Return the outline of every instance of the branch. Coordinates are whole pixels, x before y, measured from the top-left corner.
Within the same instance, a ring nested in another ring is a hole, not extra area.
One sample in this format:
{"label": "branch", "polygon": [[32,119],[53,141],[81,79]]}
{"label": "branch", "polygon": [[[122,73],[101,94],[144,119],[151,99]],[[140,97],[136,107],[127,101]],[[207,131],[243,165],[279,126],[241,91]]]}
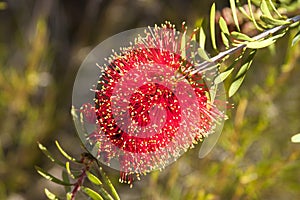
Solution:
{"label": "branch", "polygon": [[[217,62],[218,62],[224,58],[228,55],[230,55],[242,49],[247,47],[247,44],[243,43],[229,49],[220,53],[217,55],[211,58],[210,59],[209,61],[205,61],[200,64],[195,66],[197,68],[196,69],[190,72],[189,75],[194,75],[192,74],[200,73],[208,69],[215,67],[214,63]],[[290,26],[290,25],[300,21],[300,15],[298,15],[294,17],[287,20],[288,24],[281,25],[265,31],[257,35],[252,38],[255,41],[257,41],[273,34]]]}

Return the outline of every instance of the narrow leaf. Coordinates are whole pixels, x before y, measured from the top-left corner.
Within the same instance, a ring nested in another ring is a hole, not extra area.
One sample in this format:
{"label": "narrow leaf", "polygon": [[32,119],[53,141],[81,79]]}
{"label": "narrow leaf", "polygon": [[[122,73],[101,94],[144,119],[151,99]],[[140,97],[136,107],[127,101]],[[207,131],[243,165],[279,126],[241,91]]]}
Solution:
{"label": "narrow leaf", "polygon": [[251,18],[250,16],[250,18],[254,25],[258,30],[262,31],[263,29],[259,27],[256,21],[252,8],[251,0],[248,0],[248,6]]}
{"label": "narrow leaf", "polygon": [[75,179],[75,177],[71,171],[70,166],[70,162],[66,162],[66,166],[65,167],[67,171],[67,172],[70,176],[71,177],[74,179]]}
{"label": "narrow leaf", "polygon": [[249,41],[253,41],[253,39],[245,34],[238,32],[233,31],[232,33],[231,31],[231,36],[238,40]]}
{"label": "narrow leaf", "polygon": [[228,95],[230,96],[228,97],[232,97],[237,91],[240,87],[245,77],[244,75],[243,77],[241,77],[233,82],[230,86]]}
{"label": "narrow leaf", "polygon": [[300,133],[296,134],[295,135],[291,137],[291,141],[294,143],[300,143]]}
{"label": "narrow leaf", "polygon": [[221,36],[223,43],[227,49],[230,45],[229,44],[229,40],[227,36],[222,32],[221,31]]}
{"label": "narrow leaf", "polygon": [[218,85],[216,84],[214,85],[209,88],[209,92],[206,92],[205,95],[207,96],[208,100],[208,102],[210,102],[212,106],[215,100],[216,95],[218,87]]}
{"label": "narrow leaf", "polygon": [[260,19],[267,24],[277,26],[288,24],[291,23],[285,20],[281,20],[272,18],[267,17],[269,16],[263,15],[259,17],[261,18]]}
{"label": "narrow leaf", "polygon": [[199,40],[199,44],[200,48],[205,49],[205,46],[206,36],[202,27],[200,27]]}
{"label": "narrow leaf", "polygon": [[63,156],[69,160],[74,162],[78,162],[78,163],[81,161],[78,161],[74,158],[69,155],[63,150],[58,141],[55,141],[55,143],[57,147]]}
{"label": "narrow leaf", "polygon": [[82,185],[82,189],[84,193],[88,195],[91,199],[96,200],[103,200],[103,199],[100,194],[99,194],[93,190],[87,187],[83,187]]}
{"label": "narrow leaf", "polygon": [[72,184],[64,182],[64,181],[58,179],[45,171],[39,167],[37,166],[35,166],[36,169],[39,174],[48,180],[58,184],[61,185],[67,186],[71,186]]}
{"label": "narrow leaf", "polygon": [[204,49],[200,48],[198,48],[198,55],[203,59],[206,61],[211,61],[209,57],[205,51]]}
{"label": "narrow leaf", "polygon": [[97,185],[101,185],[102,183],[96,176],[91,173],[87,171],[86,173],[87,177],[93,184]]}
{"label": "narrow leaf", "polygon": [[273,17],[271,14],[271,13],[265,0],[261,0],[261,3],[260,8],[263,14],[272,19]]}
{"label": "narrow leaf", "polygon": [[58,197],[47,189],[47,188],[44,189],[45,195],[46,195],[48,199],[53,200],[58,200]]}
{"label": "narrow leaf", "polygon": [[230,5],[232,12],[234,22],[238,30],[239,32],[240,30],[237,14],[237,10],[236,7],[235,0],[230,0]]}
{"label": "narrow leaf", "polygon": [[106,200],[114,200],[114,199],[105,189],[101,187],[99,190],[100,193],[102,197]]}
{"label": "narrow leaf", "polygon": [[212,46],[214,50],[217,50],[216,43],[215,25],[215,11],[216,13],[215,3],[213,3],[211,7],[210,16],[210,28],[211,36]]}
{"label": "narrow leaf", "polygon": [[218,84],[222,82],[231,74],[234,69],[235,68],[232,68],[230,69],[220,73],[215,79],[214,81],[216,85],[217,84]]}
{"label": "narrow leaf", "polygon": [[231,65],[226,68],[222,73],[226,71],[228,71],[232,69],[236,69],[234,68],[236,65],[244,56],[246,49],[244,49],[246,48],[242,49],[242,51],[236,59],[235,57],[235,59],[231,64]]}
{"label": "narrow leaf", "polygon": [[251,64],[253,59],[256,52],[256,50],[252,50],[249,54],[247,58],[243,61],[243,63],[241,67],[237,73],[236,78],[238,78],[245,75],[249,68]]}
{"label": "narrow leaf", "polygon": [[221,16],[219,20],[219,25],[222,32],[229,35],[229,31],[227,25],[227,24],[223,17]]}
{"label": "narrow leaf", "polygon": [[276,14],[281,18],[282,18],[282,16],[278,11],[272,1],[273,0],[268,0],[268,2],[271,6],[271,7]]}
{"label": "narrow leaf", "polygon": [[245,61],[242,66],[238,72],[236,77],[232,84],[230,85],[229,92],[229,97],[231,97],[237,92],[241,85],[245,77],[246,73],[250,67],[253,61],[254,56],[256,52],[256,50],[255,50],[251,52],[250,53],[248,57]]}
{"label": "narrow leaf", "polygon": [[227,26],[226,22],[223,17],[220,17],[219,24],[221,31],[221,35],[223,43],[226,46],[224,47],[229,47],[229,41],[227,37],[230,34]]}
{"label": "narrow leaf", "polygon": [[[68,174],[65,170],[62,170],[62,178],[65,183],[70,183],[70,182]],[[71,192],[71,187],[69,186],[65,186],[65,191],[66,193]]]}
{"label": "narrow leaf", "polygon": [[38,146],[39,148],[51,161],[56,163],[61,166],[64,167],[64,163],[63,163],[60,161],[54,158],[51,153],[47,150],[47,148],[40,143],[38,141]]}
{"label": "narrow leaf", "polygon": [[250,20],[253,20],[251,18],[246,11],[242,5],[239,0],[236,0],[236,5],[239,11]]}
{"label": "narrow leaf", "polygon": [[247,43],[247,48],[253,49],[257,49],[264,48],[276,42],[277,41],[273,38],[269,38],[261,41],[255,41]]}
{"label": "narrow leaf", "polygon": [[116,190],[110,180],[107,176],[105,172],[103,171],[102,167],[99,167],[99,171],[105,183],[110,189],[111,192],[113,196],[116,200],[120,200],[120,198]]}
{"label": "narrow leaf", "polygon": [[293,46],[297,43],[299,42],[300,38],[300,30],[294,37],[292,41],[292,46]]}

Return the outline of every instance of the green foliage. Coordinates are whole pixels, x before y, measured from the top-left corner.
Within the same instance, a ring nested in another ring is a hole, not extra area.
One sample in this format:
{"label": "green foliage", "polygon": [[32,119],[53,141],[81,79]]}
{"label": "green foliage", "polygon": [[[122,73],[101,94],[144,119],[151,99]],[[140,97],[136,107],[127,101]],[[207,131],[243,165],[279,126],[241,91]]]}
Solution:
{"label": "green foliage", "polygon": [[[82,192],[92,199],[95,200],[120,200],[119,196],[114,187],[109,179],[106,175],[101,167],[99,167],[98,162],[89,154],[83,154],[81,160],[77,160],[64,151],[60,144],[56,140],[55,142],[56,146],[60,153],[68,160],[64,165],[62,161],[58,160],[51,155],[48,151],[46,147],[39,143],[38,144],[39,147],[46,156],[53,162],[64,168],[62,174],[63,180],[58,179],[44,170],[37,166],[35,167],[38,173],[49,181],[61,185],[65,186],[65,190],[67,199],[74,200],[78,192]],[[45,189],[45,194],[48,199],[60,199],[58,196],[51,192],[47,189]],[[92,172],[92,166],[96,164],[96,172],[100,174],[104,181],[106,185],[103,185],[101,180],[96,176]],[[70,162],[77,165],[81,165],[81,170],[74,170],[70,168]],[[92,188],[84,185],[84,181],[86,179],[90,181],[88,182],[94,187]],[[70,182],[70,177],[73,181],[73,183]]]}
{"label": "green foliage", "polygon": [[215,3],[213,3],[211,8],[210,17],[210,30],[211,34],[212,46],[214,50],[217,50],[216,42],[215,29],[215,11],[216,13]]}
{"label": "green foliage", "polygon": [[100,194],[99,194],[95,191],[87,187],[82,187],[82,189],[84,192],[85,193],[93,200],[103,200],[103,199]]}
{"label": "green foliage", "polygon": [[[196,159],[198,148],[186,154],[162,174],[152,174],[150,183],[152,190],[158,191],[154,198],[166,199],[179,190],[180,199],[282,199],[297,199],[300,194],[299,188],[300,166],[299,160],[300,156],[298,143],[294,144],[290,141],[290,137],[299,130],[299,96],[293,92],[300,90],[298,84],[300,71],[299,67],[300,45],[290,48],[290,41],[294,34],[289,34],[282,40],[278,42],[276,57],[270,56],[268,49],[257,51],[251,69],[251,73],[247,73],[247,78],[244,82],[244,86],[232,98],[231,102],[235,103],[235,109],[231,112],[218,144],[208,156],[200,160]],[[282,63],[293,68],[286,72],[282,72]],[[283,51],[280,55],[278,56],[279,51]],[[247,57],[247,53],[242,57]]]}
{"label": "green foliage", "polygon": [[45,171],[39,167],[35,166],[37,167],[35,167],[38,173],[45,178],[50,181],[54,182],[54,183],[66,186],[70,186],[73,184],[66,182],[65,182],[53,176]]}
{"label": "green foliage", "polygon": [[87,171],[87,173],[86,171],[87,177],[93,184],[97,185],[101,185],[102,183],[96,176],[91,173]]}
{"label": "green foliage", "polygon": [[237,13],[235,0],[230,0],[229,3],[230,1],[230,6],[232,11],[234,22],[239,32],[240,30],[240,26],[239,25]]}
{"label": "green foliage", "polygon": [[[98,186],[99,181],[87,176],[79,193],[96,200],[108,196],[119,199],[114,185],[124,197],[139,199],[292,199],[299,198],[299,166],[299,135],[290,134],[299,132],[299,99],[297,95],[299,90],[299,23],[291,23],[287,17],[299,14],[299,1],[285,0],[274,1],[270,0],[260,1],[230,0],[233,24],[225,16],[215,21],[215,34],[220,26],[221,37],[213,35],[219,56],[215,61],[219,63],[220,74],[215,80],[216,84],[224,80],[227,90],[232,85],[248,53],[245,48],[267,47],[257,51],[250,70],[246,70],[246,76],[238,90],[229,101],[228,105],[235,104],[234,108],[229,113],[230,119],[226,124],[217,147],[208,156],[201,160],[197,159],[197,148],[187,153],[175,163],[162,172],[153,172],[135,188],[131,189],[109,180],[108,176],[117,179],[109,170],[107,175],[98,165],[90,171],[102,184]],[[101,1],[101,6],[92,6],[86,1],[86,9],[81,9],[80,21],[76,17],[76,5],[68,6],[68,2],[55,1],[51,2],[45,1],[31,1],[12,7],[9,1],[0,3],[2,17],[0,52],[0,114],[1,118],[0,149],[0,199],[15,199],[19,197],[27,199],[44,199],[42,187],[48,187],[44,191],[48,199],[72,199],[72,191],[77,180],[86,164],[74,162],[74,158],[64,151],[53,151],[56,145],[44,141],[53,141],[57,135],[72,154],[76,155],[79,150],[71,118],[68,114],[71,91],[76,69],[80,64],[87,50],[109,35],[115,34],[119,29],[131,28],[136,24],[144,24],[146,19],[140,16],[141,12],[130,12],[130,17],[114,13],[125,8],[126,12],[136,9],[132,4],[125,5],[117,1]],[[200,53],[206,61],[210,61],[204,50],[209,51],[211,43],[207,41],[210,24],[202,23],[203,19],[199,22],[199,35]],[[157,5],[162,9],[161,18],[176,19],[179,24],[177,8],[184,9],[178,1],[171,6],[158,1]],[[185,13],[187,19],[194,19],[194,14],[206,13],[208,7],[191,6]],[[65,196],[53,194],[62,194],[48,182],[43,182],[44,178],[64,182]],[[44,161],[36,147],[36,140],[43,141],[49,149],[40,144],[37,145],[55,167]],[[251,37],[273,28],[280,28],[285,31],[266,34],[261,38]],[[233,31],[248,36],[252,41],[236,37]],[[42,177],[32,171],[35,162],[43,168],[37,168]],[[56,158],[58,153],[68,155],[65,161]],[[153,5],[139,2],[138,10],[141,6],[150,7],[153,11]],[[253,23],[255,30],[247,28],[249,20]],[[57,166],[61,171],[61,177],[54,172]],[[275,57],[269,51],[270,43],[273,48]],[[158,12],[153,12],[152,24]],[[260,10],[264,9],[264,15],[260,17]],[[223,48],[230,51],[222,55]],[[218,17],[218,9],[214,15]]]}
{"label": "green foliage", "polygon": [[250,55],[246,58],[241,67],[238,71],[236,76],[235,77],[234,81],[232,83],[229,88],[229,97],[231,97],[237,92],[245,78],[246,74],[250,67],[253,61],[256,50],[252,50],[249,54]]}
{"label": "green foliage", "polygon": [[[284,37],[288,31],[300,18],[288,19],[278,11],[272,1],[261,1],[259,7],[262,14],[258,19],[255,14],[252,6],[252,1],[247,1],[248,10],[247,12],[239,1],[230,0],[232,15],[237,31],[230,31],[224,18],[220,17],[218,21],[219,23],[221,38],[221,45],[224,45],[226,50],[211,58],[208,57],[205,51],[206,35],[204,31],[205,27],[201,20],[201,27],[199,27],[199,44],[198,55],[204,59],[203,66],[195,69],[194,73],[198,73],[206,67],[221,68],[221,63],[228,62],[222,70],[220,69],[220,74],[214,79],[215,85],[225,81],[229,82],[228,87],[228,96],[233,97],[242,85],[258,50],[264,48],[269,47],[278,41],[278,39]],[[103,180],[100,180],[97,176],[90,172],[89,164],[87,165],[81,160],[77,160],[66,153],[56,140],[56,146],[64,157],[68,160],[65,164],[53,158],[46,148],[39,144],[39,147],[50,160],[65,168],[65,172],[63,175],[63,180],[58,179],[37,167],[37,171],[44,177],[53,182],[66,186],[66,192],[69,199],[73,199],[77,192],[81,191],[93,199],[120,199],[113,185],[100,166],[97,168]],[[220,193],[226,197],[240,197],[239,193],[233,194],[234,190],[231,186],[237,187],[255,181],[259,176],[268,174],[264,168],[266,166],[270,167],[268,163],[266,164],[262,162],[260,171],[253,172],[253,166],[251,166],[243,173],[241,169],[236,175],[236,180],[232,180]],[[212,48],[216,52],[220,52],[217,46],[216,15],[216,5],[214,2],[211,7],[209,28]],[[258,32],[263,31],[254,37],[252,37],[241,31],[241,27],[239,21],[240,14],[251,21]],[[246,154],[251,145],[255,142],[258,134],[250,140],[245,140],[239,149],[231,150],[236,154],[234,163],[238,164]],[[85,164],[84,176],[96,189],[84,186],[82,180],[83,174],[74,175],[74,173],[70,166],[71,162]],[[76,127],[82,127],[82,116],[78,116],[72,107],[71,111]],[[181,48],[182,52],[181,57],[186,58],[185,44],[187,30],[185,26],[183,33]],[[204,199],[213,199],[215,195],[203,192],[192,197]],[[258,198],[253,188],[245,192],[253,197]],[[261,127],[256,131],[257,133],[266,129],[266,124],[262,122]],[[48,191],[46,194],[49,198],[58,198]],[[242,109],[244,113],[246,104],[240,104],[238,109]],[[241,122],[236,122],[237,130],[242,128]],[[69,178],[77,180],[76,184],[71,184]],[[220,169],[216,165],[216,171],[211,173],[220,173]],[[232,59],[231,55],[238,52],[240,54]],[[298,39],[298,33],[292,43],[294,45]],[[298,141],[297,135],[292,138],[293,142]],[[231,147],[225,142],[224,149]],[[266,187],[269,183],[262,183],[262,187]],[[171,191],[172,195],[176,194],[176,189]],[[70,186],[78,189],[72,191]],[[196,40],[194,34],[192,40]],[[193,198],[190,196],[186,196],[186,198]],[[212,61],[217,63],[212,65]],[[232,166],[228,162],[227,166]],[[237,115],[241,115],[241,113],[237,113]],[[234,173],[228,171],[229,174]]]}
{"label": "green foliage", "polygon": [[294,37],[292,42],[292,46],[296,45],[299,41],[300,39],[300,30]]}
{"label": "green foliage", "polygon": [[53,200],[58,200],[58,197],[47,189],[46,187],[44,191],[45,192],[45,196],[46,195],[48,199]]}
{"label": "green foliage", "polygon": [[[294,26],[296,22],[300,21],[300,17],[298,16],[291,19],[288,19],[278,11],[272,1],[261,0],[259,8],[262,14],[259,19],[256,18],[253,11],[253,5],[251,0],[247,0],[248,13],[244,8],[240,1],[230,0],[230,4],[232,13],[233,20],[238,31],[232,31],[230,32],[225,20],[222,16],[219,19],[219,25],[221,33],[222,42],[227,50],[210,59],[206,58],[205,60],[212,62],[219,62],[214,66],[219,67],[221,63],[230,58],[230,55],[242,49],[249,49],[253,50],[245,60],[237,73],[236,77],[232,81],[228,90],[228,96],[231,97],[236,93],[242,84],[253,61],[256,50],[272,46],[278,39],[283,37],[287,33],[288,29]],[[247,34],[240,31],[237,8],[241,13],[245,17],[252,21],[257,30],[257,31],[264,31],[254,37],[247,36]],[[213,3],[211,7],[210,16],[210,35],[212,44],[212,48],[216,51],[218,51],[216,43],[215,17],[216,9],[215,3]],[[236,66],[237,61],[241,60],[242,56],[239,56],[238,59],[234,59],[227,69],[221,72],[215,79],[216,84],[226,80],[233,71],[238,69]],[[203,31],[204,27],[200,27],[199,41],[201,42],[200,47],[198,51],[199,55],[203,55],[204,53],[203,47],[205,43],[205,36]],[[292,45],[296,43],[299,38],[298,33],[293,40]],[[196,68],[193,73],[202,71]],[[280,18],[274,18],[273,15],[276,15]],[[240,55],[245,56],[244,55],[244,50]]]}
{"label": "green foliage", "polygon": [[77,160],[74,158],[70,156],[63,150],[58,141],[55,141],[55,143],[58,149],[63,156],[69,160],[73,162],[81,163],[80,162],[82,161]]}

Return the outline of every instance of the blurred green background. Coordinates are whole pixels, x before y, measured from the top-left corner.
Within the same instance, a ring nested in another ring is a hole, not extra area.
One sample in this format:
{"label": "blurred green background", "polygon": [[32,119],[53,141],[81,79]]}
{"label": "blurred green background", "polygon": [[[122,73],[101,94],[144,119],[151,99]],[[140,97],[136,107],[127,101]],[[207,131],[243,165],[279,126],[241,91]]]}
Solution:
{"label": "blurred green background", "polygon": [[[181,28],[181,21],[186,21],[189,27],[193,28],[201,17],[207,18],[212,1],[146,0],[73,0],[12,0],[5,3],[0,0],[0,179],[0,199],[18,200],[29,199],[46,199],[42,188],[46,187],[61,194],[63,189],[40,177],[34,169],[34,165],[38,165],[55,175],[60,176],[60,168],[55,166],[38,150],[37,141],[42,142],[53,154],[59,154],[54,145],[54,140],[59,140],[65,150],[78,158],[82,150],[70,115],[72,88],[76,73],[86,55],[99,43],[108,37],[128,29],[163,23],[167,19]],[[300,44],[291,47],[291,38],[297,31],[292,31],[279,41],[273,49],[263,49],[258,53],[242,87],[236,96],[228,101],[235,106],[227,112],[229,116],[218,144],[210,154],[202,160],[198,159],[199,145],[185,154],[177,161],[161,172],[154,172],[144,177],[131,190],[127,185],[118,183],[118,172],[105,168],[123,199],[234,199],[300,199],[300,144],[292,144],[289,137],[300,131]],[[219,1],[216,6],[219,10],[228,5],[227,1]]]}

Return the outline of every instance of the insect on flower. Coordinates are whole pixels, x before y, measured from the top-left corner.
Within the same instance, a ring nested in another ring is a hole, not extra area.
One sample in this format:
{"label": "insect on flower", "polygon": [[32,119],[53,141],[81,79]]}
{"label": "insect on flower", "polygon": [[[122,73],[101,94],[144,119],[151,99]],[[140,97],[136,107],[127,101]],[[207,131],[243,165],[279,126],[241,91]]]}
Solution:
{"label": "insect on flower", "polygon": [[[182,33],[176,31],[175,26],[167,22],[159,26],[135,29],[121,33],[103,42],[92,51],[83,63],[79,71],[74,85],[73,96],[73,104],[80,119],[75,119],[76,128],[82,141],[89,152],[104,164],[120,171],[120,181],[132,185],[133,180],[141,174],[145,174],[153,170],[162,169],[179,158],[182,154],[209,135],[217,130],[220,132],[224,119],[225,104],[222,89],[222,84],[217,85],[213,82],[218,73],[213,64],[197,73],[191,74],[204,59],[198,54],[199,46],[195,39],[194,35],[190,38],[186,37],[186,27]],[[113,50],[109,49],[119,49],[119,51]],[[89,89],[93,84],[93,88]]]}

